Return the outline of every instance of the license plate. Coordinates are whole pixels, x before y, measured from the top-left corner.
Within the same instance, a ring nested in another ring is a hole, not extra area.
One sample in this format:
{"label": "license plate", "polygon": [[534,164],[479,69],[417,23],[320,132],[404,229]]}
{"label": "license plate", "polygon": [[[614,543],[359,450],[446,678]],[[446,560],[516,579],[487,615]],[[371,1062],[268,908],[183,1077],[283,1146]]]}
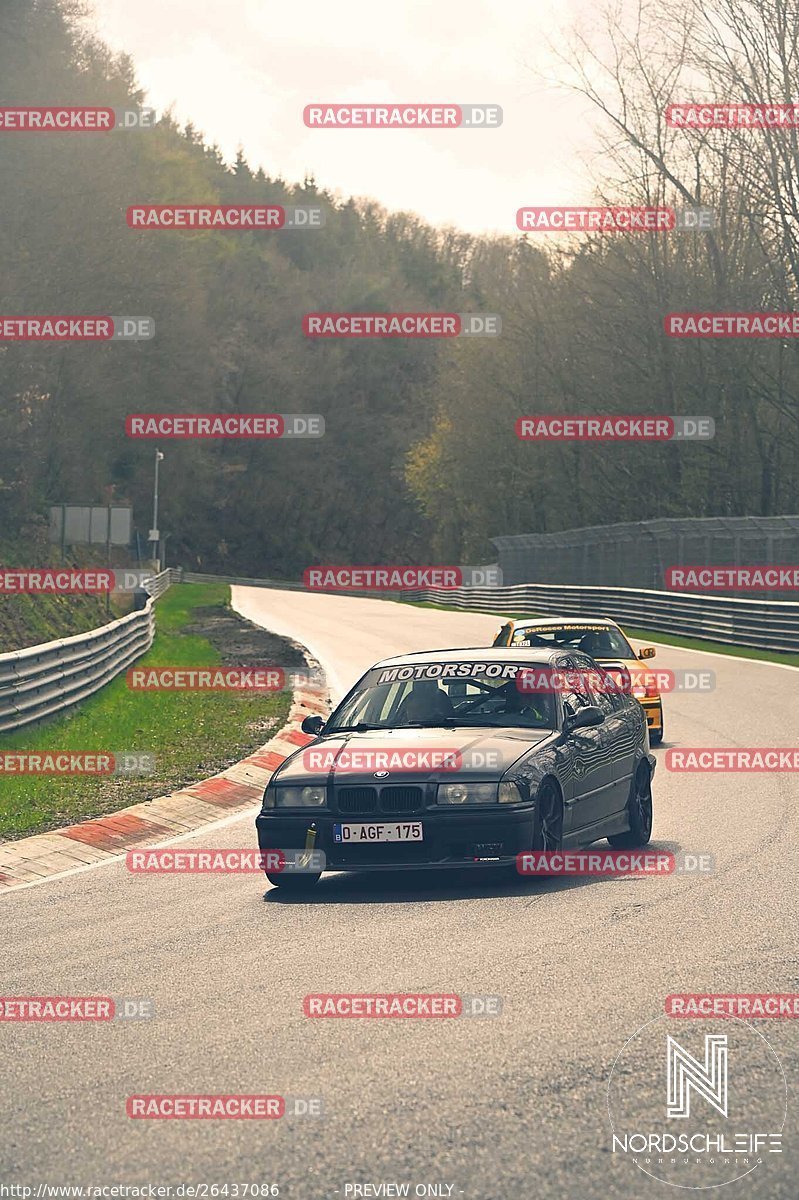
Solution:
{"label": "license plate", "polygon": [[333,824],[334,843],[361,844],[385,842],[423,841],[423,827],[421,822],[408,822],[404,823],[392,822],[390,823],[351,823]]}

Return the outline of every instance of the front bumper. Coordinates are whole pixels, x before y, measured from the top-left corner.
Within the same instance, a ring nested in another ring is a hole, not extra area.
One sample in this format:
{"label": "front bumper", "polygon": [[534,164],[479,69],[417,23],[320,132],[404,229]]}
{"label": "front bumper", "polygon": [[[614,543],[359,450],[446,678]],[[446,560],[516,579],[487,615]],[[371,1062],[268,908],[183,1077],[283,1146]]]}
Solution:
{"label": "front bumper", "polygon": [[370,818],[351,817],[320,811],[299,815],[262,811],[255,820],[260,850],[305,849],[307,834],[313,824],[316,828],[315,849],[324,852],[327,871],[355,871],[494,866],[513,863],[518,853],[530,850],[533,844],[534,807],[528,805],[503,811],[443,812],[428,810],[412,817],[391,818],[423,824],[423,840],[419,842],[370,843],[366,844],[338,843],[334,841],[333,826],[338,823],[361,824],[386,823],[386,816]]}

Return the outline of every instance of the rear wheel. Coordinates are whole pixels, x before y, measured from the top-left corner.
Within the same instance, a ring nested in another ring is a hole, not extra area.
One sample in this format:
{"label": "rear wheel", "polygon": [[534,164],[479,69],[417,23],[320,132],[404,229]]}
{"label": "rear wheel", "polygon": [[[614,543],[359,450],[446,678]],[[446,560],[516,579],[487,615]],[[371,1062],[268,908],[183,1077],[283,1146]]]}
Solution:
{"label": "rear wheel", "polygon": [[535,825],[536,829],[536,849],[547,851],[556,851],[561,849],[563,837],[563,804],[559,789],[552,780],[545,780],[538,789],[537,795]]}
{"label": "rear wheel", "polygon": [[652,830],[653,808],[651,786],[651,775],[648,764],[641,762],[632,781],[627,807],[630,829],[625,833],[607,837],[612,847],[626,849],[644,846],[649,842]]}

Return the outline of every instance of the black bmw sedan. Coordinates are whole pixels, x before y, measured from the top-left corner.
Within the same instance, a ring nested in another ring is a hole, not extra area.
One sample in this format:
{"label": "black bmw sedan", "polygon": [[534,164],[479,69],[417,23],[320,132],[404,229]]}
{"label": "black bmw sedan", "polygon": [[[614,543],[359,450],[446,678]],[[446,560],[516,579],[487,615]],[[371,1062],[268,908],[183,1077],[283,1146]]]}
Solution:
{"label": "black bmw sedan", "polygon": [[[636,699],[619,690],[614,680],[590,657],[575,650],[474,648],[427,651],[383,660],[366,672],[327,719],[307,716],[302,729],[314,739],[283,762],[270,779],[256,823],[260,850],[279,852],[264,859],[270,883],[306,889],[324,870],[351,871],[513,865],[522,851],[579,848],[606,837],[614,847],[639,847],[649,842],[652,826],[651,781],[656,761],[650,753],[645,713]],[[302,871],[268,870],[280,856],[312,866]]]}

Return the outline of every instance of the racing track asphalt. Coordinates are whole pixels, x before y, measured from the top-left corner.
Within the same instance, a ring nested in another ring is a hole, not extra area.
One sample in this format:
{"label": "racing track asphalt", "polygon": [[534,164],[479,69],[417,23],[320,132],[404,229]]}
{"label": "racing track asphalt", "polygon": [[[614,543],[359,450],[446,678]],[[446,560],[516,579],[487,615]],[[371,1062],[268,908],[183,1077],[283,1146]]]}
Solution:
{"label": "racing track asphalt", "polygon": [[[698,877],[509,880],[492,872],[324,877],[311,900],[287,899],[252,875],[186,876],[129,875],[121,862],[7,895],[2,900],[3,995],[110,995],[154,999],[154,1020],[92,1024],[1,1024],[3,1100],[0,1128],[0,1183],[85,1185],[274,1182],[286,1198],[342,1197],[348,1183],[449,1184],[465,1200],[518,1196],[608,1198],[674,1195],[611,1152],[605,1093],[611,1063],[639,1026],[661,1014],[669,992],[799,992],[797,941],[797,778],[786,775],[667,774],[658,748],[653,845],[716,855],[716,872]],[[233,601],[244,615],[309,646],[339,693],[376,659],[411,649],[488,643],[498,621],[486,615],[448,613],[365,599],[236,588]],[[716,692],[666,696],[667,746],[796,746],[799,730],[797,672],[765,664],[660,647],[654,666],[713,668]],[[305,993],[417,991],[503,996],[503,1015],[485,1020],[307,1020],[301,1010]],[[325,1118],[276,1121],[132,1121],[125,1116],[125,1097],[134,1093],[264,1093],[324,1097]],[[787,1200],[796,1197],[799,1021],[758,1022],[783,1064],[790,1092],[785,1149],[723,1195]],[[182,843],[190,846],[251,847],[255,839],[248,815]],[[758,1082],[733,1072],[736,1089]]]}

